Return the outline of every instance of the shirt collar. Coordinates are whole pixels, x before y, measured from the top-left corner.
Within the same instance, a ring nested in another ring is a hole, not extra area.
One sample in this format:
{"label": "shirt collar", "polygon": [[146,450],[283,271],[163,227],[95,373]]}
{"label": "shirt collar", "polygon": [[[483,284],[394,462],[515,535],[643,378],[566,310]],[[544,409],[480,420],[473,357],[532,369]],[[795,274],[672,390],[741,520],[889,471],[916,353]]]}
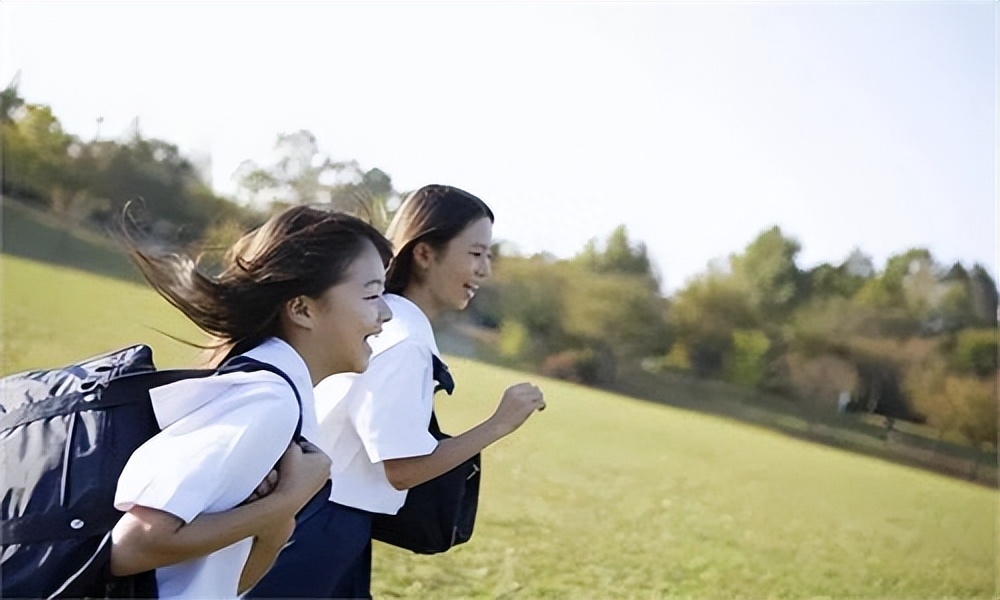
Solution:
{"label": "shirt collar", "polygon": [[412,339],[426,346],[431,350],[432,354],[441,358],[440,352],[437,346],[431,322],[420,308],[410,300],[402,296],[390,293],[383,296],[393,315],[392,319],[384,324],[382,333],[370,340],[373,352],[377,354],[397,344],[405,339]]}
{"label": "shirt collar", "polygon": [[278,337],[271,337],[244,354],[256,360],[273,365],[282,371],[291,378],[304,402],[312,398],[312,379],[305,361],[291,345]]}

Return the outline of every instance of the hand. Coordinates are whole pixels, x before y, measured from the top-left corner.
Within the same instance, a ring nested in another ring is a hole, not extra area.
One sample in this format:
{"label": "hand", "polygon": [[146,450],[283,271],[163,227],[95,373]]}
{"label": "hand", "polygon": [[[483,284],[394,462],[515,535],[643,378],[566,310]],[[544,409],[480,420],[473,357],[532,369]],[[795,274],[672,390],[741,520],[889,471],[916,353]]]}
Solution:
{"label": "hand", "polygon": [[290,494],[300,498],[304,498],[303,505],[329,480],[331,462],[328,456],[313,445],[303,441],[304,448],[298,443],[291,443],[279,461],[277,468],[279,476],[276,486],[272,493]]}
{"label": "hand", "polygon": [[527,382],[523,382],[511,386],[506,389],[494,414],[491,418],[501,429],[502,435],[507,435],[521,426],[534,411],[544,410],[545,406],[544,396],[540,388]]}
{"label": "hand", "polygon": [[[265,478],[251,494],[242,504],[248,504],[267,496],[273,491],[277,484],[279,479],[279,474],[277,468],[271,470]],[[302,438],[298,443],[304,453],[323,452],[319,447]]]}
{"label": "hand", "polygon": [[242,504],[248,504],[267,496],[275,489],[279,480],[279,474],[277,468],[270,471],[251,494]]}
{"label": "hand", "polygon": [[314,444],[310,442],[304,438],[302,438],[297,442],[300,447],[304,453],[323,453],[323,450]]}

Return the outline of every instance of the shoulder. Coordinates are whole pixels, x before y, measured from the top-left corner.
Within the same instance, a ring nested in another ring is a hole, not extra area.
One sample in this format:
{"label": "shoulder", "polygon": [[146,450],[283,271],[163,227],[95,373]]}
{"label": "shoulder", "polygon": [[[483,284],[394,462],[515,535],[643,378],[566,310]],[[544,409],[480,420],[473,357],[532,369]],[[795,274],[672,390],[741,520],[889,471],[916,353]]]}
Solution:
{"label": "shoulder", "polygon": [[192,424],[206,425],[210,423],[234,420],[247,422],[263,420],[279,428],[290,423],[294,427],[298,417],[298,405],[291,387],[280,375],[267,371],[252,371],[227,373],[203,378],[188,379],[150,390],[155,412],[162,428],[182,420]]}
{"label": "shoulder", "polygon": [[433,349],[422,340],[413,338],[406,338],[397,341],[393,344],[374,353],[368,368],[363,375],[368,376],[369,371],[392,370],[401,368],[405,365],[416,366],[431,366],[434,353]]}
{"label": "shoulder", "polygon": [[257,371],[230,373],[218,376],[221,380],[228,380],[228,389],[218,401],[220,408],[227,413],[240,413],[250,420],[258,420],[262,423],[268,423],[272,426],[294,424],[298,421],[299,408],[295,393],[289,383],[281,376],[269,371]]}
{"label": "shoulder", "polygon": [[[305,362],[295,349],[286,342],[273,336],[251,350],[245,353],[246,357],[268,365],[281,371],[292,383],[297,391],[305,400],[313,386],[308,367]],[[285,379],[271,371],[261,370],[260,373],[264,380],[276,381]],[[288,386],[287,381],[283,385]]]}

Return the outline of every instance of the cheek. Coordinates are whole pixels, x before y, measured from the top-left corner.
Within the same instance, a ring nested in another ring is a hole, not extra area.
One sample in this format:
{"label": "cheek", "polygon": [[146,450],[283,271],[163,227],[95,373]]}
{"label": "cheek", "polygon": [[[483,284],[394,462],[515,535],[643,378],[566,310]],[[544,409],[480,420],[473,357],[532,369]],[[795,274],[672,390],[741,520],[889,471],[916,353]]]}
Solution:
{"label": "cheek", "polygon": [[350,314],[354,322],[351,324],[351,328],[356,332],[362,336],[367,335],[370,331],[379,321],[379,310],[378,303],[373,301],[365,301],[352,307]]}
{"label": "cheek", "polygon": [[476,261],[471,255],[465,260],[455,262],[450,270],[452,281],[459,284],[464,284],[473,276],[476,270]]}

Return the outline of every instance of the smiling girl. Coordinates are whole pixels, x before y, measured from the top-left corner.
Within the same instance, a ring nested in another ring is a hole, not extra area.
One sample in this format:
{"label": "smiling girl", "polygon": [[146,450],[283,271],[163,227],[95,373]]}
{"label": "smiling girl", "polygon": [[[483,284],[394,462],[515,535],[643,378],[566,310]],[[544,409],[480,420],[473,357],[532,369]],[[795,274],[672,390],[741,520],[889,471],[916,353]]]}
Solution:
{"label": "smiling girl", "polygon": [[125,513],[112,532],[111,571],[118,576],[153,573],[157,590],[146,595],[163,598],[235,598],[260,578],[293,532],[295,515],[320,490],[329,477],[329,458],[306,441],[292,440],[301,416],[301,434],[307,440],[320,437],[313,404],[313,385],[332,374],[364,371],[372,354],[368,341],[392,315],[382,299],[385,266],[392,252],[388,241],[375,228],[352,216],[299,205],[271,218],[260,228],[244,236],[228,252],[223,270],[217,277],[203,274],[194,260],[180,254],[142,249],[130,240],[130,253],[151,285],[201,329],[219,340],[216,356],[242,356],[277,367],[288,379],[270,371],[236,372],[175,382],[149,391],[161,431],[134,452],[119,479],[114,506]]}
{"label": "smiling girl", "polygon": [[463,310],[490,274],[493,213],[481,199],[454,187],[430,184],[407,196],[387,231],[396,251],[386,275],[386,301],[394,317],[371,343],[375,353],[365,374],[329,377],[316,386],[316,412],[322,436],[315,441],[331,458],[331,489],[328,503],[311,517],[298,522],[290,547],[281,554],[274,568],[250,594],[254,597],[370,598],[372,513],[395,514],[404,503],[409,489],[447,472],[520,427],[533,412],[546,407],[540,388],[524,382],[506,388],[493,415],[464,433],[438,442],[428,431],[435,388],[433,362],[442,360],[430,322],[445,312]]}

